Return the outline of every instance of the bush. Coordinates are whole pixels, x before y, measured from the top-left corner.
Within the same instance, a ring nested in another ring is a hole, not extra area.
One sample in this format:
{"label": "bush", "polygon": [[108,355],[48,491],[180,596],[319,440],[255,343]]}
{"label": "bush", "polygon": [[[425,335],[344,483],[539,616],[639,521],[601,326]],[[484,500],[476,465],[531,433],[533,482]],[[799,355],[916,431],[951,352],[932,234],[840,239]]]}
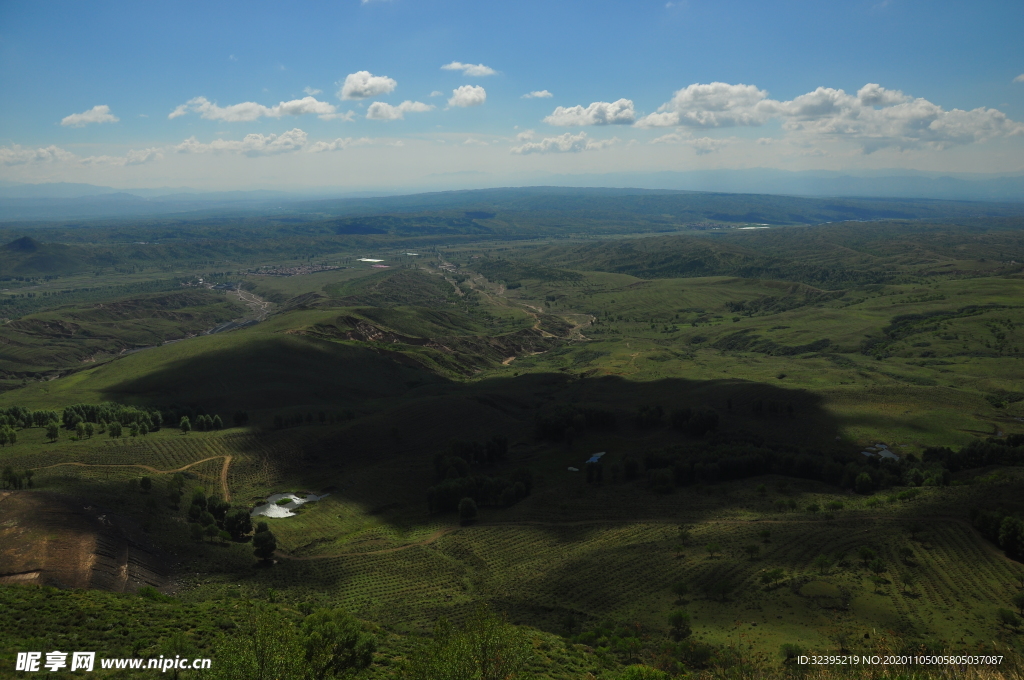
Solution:
{"label": "bush", "polygon": [[461,499],[458,506],[459,517],[461,522],[466,523],[470,522],[476,519],[478,514],[478,510],[476,502],[472,498],[466,497]]}

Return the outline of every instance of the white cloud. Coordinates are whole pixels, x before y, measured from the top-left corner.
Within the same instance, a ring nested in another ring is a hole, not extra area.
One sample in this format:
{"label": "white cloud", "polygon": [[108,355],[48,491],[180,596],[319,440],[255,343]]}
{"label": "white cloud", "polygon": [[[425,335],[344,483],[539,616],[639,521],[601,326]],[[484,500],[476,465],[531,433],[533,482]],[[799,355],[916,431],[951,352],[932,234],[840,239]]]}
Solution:
{"label": "white cloud", "polygon": [[533,129],[529,129],[516,134],[516,141],[527,141],[532,140],[535,136],[535,132]]}
{"label": "white cloud", "polygon": [[43,148],[27,149],[15,144],[10,147],[0,147],[0,165],[19,165],[31,163],[55,163],[59,162],[86,165],[110,165],[114,166],[137,165],[163,159],[163,148],[152,148],[140,150],[129,150],[124,157],[106,155],[100,156],[80,157],[64,149],[53,145]]}
{"label": "white cloud", "polygon": [[479,86],[466,85],[453,89],[453,95],[448,101],[448,106],[453,107],[469,107],[478,106],[484,104],[486,100],[486,92],[484,88]]}
{"label": "white cloud", "polygon": [[263,117],[277,118],[292,115],[316,114],[325,119],[336,117],[336,108],[331,104],[319,101],[311,96],[280,103],[271,108],[254,102],[247,102],[221,107],[201,96],[194,98],[185,104],[177,106],[168,116],[170,120],[192,112],[199,113],[202,118],[209,120],[219,120],[227,122],[251,122]]}
{"label": "white cloud", "polygon": [[307,140],[307,134],[301,129],[295,128],[279,135],[272,134],[266,135],[255,133],[247,135],[241,140],[215,140],[209,143],[201,143],[193,136],[172,148],[179,153],[224,153],[243,154],[251,157],[278,154],[298,151],[305,147]]}
{"label": "white cloud", "polygon": [[435,106],[426,104],[421,102],[409,101],[407,100],[396,106],[391,105],[383,102],[374,102],[368,107],[366,117],[367,119],[376,120],[400,120],[404,119],[404,114],[408,112],[424,112],[432,110],[436,108]]}
{"label": "white cloud", "polygon": [[360,71],[348,75],[337,93],[338,97],[343,100],[358,99],[363,99],[389,93],[397,87],[397,81],[386,76],[375,76],[367,71]]}
{"label": "white cloud", "polygon": [[905,149],[926,145],[939,149],[955,145],[984,141],[995,137],[1024,134],[1024,125],[1011,120],[1000,111],[983,107],[968,111],[956,109],[948,111],[922,98],[915,99],[897,90],[890,90],[869,82],[853,96],[840,89],[822,87],[788,101],[769,100],[767,92],[751,85],[714,82],[709,84],[693,84],[676,92],[670,101],[636,123],[638,127],[684,127],[705,128],[760,125],[772,119],[781,121],[784,129],[795,135],[820,139],[853,139],[868,153],[887,147]]}
{"label": "white cloud", "polygon": [[590,140],[585,132],[581,132],[576,135],[572,135],[568,132],[555,137],[545,138],[538,142],[528,142],[519,146],[510,148],[512,153],[524,155],[534,153],[569,153],[601,149],[619,142],[618,137],[607,140]]}
{"label": "white cloud", "polygon": [[431,92],[429,96],[432,97],[439,97],[444,96],[444,92],[437,90],[435,90]]}
{"label": "white cloud", "polygon": [[307,86],[303,90],[304,93],[311,96],[321,95],[323,91],[320,89],[318,89]]}
{"label": "white cloud", "polygon": [[768,93],[753,86],[714,82],[709,84],[693,84],[676,92],[671,101],[659,107],[658,112],[645,117],[636,124],[641,127],[663,127],[681,125],[697,127],[719,127],[741,125],[760,125],[769,115],[757,109],[766,98]]}
{"label": "white cloud", "polygon": [[62,119],[61,125],[68,127],[83,127],[88,124],[95,123],[111,123],[118,122],[119,118],[110,113],[110,107],[107,105],[97,105],[91,109],[82,113],[71,114]]}
{"label": "white cloud", "polygon": [[620,99],[614,102],[594,102],[585,108],[580,105],[572,107],[557,107],[552,114],[544,118],[544,122],[552,125],[563,126],[573,126],[619,124],[630,124],[634,122],[635,116],[633,101],[625,99]]}
{"label": "white cloud", "polygon": [[539,90],[530,92],[521,96],[521,98],[527,99],[536,98],[549,98],[553,97],[553,94],[547,90]]}
{"label": "white cloud", "polygon": [[675,132],[663,135],[651,141],[652,144],[681,144],[689,146],[694,149],[695,153],[699,156],[715,152],[735,141],[735,138],[729,139],[717,139],[708,137],[694,138],[690,137],[687,133]]}
{"label": "white cloud", "polygon": [[74,154],[54,145],[37,148],[26,148],[15,144],[10,147],[0,147],[0,164],[7,165],[18,165],[30,163],[48,163],[73,160],[77,158]]}
{"label": "white cloud", "polygon": [[330,141],[318,141],[308,146],[307,151],[313,153],[326,152],[342,150],[354,146],[361,146],[371,144],[372,140],[366,137],[355,139],[348,137],[346,138],[340,138]]}
{"label": "white cloud", "polygon": [[463,145],[472,146],[489,146],[489,143],[485,141],[473,138],[467,138],[463,143]]}
{"label": "white cloud", "polygon": [[1021,74],[1014,78],[1012,82],[1017,83],[1024,83],[1024,73]]}
{"label": "white cloud", "polygon": [[498,74],[495,70],[482,64],[466,64],[454,61],[441,67],[441,70],[462,71],[464,75],[474,77],[480,77]]}
{"label": "white cloud", "polygon": [[350,110],[344,113],[337,113],[325,114],[318,116],[321,120],[327,121],[332,120],[340,120],[346,122],[354,122],[356,115],[356,111]]}

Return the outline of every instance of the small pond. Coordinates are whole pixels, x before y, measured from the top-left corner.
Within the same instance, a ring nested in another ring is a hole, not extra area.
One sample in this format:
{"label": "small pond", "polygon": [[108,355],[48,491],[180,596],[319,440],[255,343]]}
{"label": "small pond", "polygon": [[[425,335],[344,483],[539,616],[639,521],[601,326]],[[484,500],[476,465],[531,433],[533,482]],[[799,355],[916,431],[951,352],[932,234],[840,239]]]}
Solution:
{"label": "small pond", "polygon": [[258,505],[249,513],[253,517],[283,518],[297,515],[294,510],[306,503],[318,501],[330,494],[318,496],[314,494],[279,493],[271,495],[263,504]]}

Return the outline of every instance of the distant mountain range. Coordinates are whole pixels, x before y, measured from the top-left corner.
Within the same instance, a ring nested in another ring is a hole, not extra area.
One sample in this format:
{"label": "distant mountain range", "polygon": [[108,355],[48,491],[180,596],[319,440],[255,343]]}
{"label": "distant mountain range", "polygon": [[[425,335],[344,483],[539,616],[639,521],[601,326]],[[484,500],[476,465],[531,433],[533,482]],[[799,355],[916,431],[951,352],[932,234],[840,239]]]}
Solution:
{"label": "distant mountain range", "polygon": [[[894,171],[880,171],[851,174],[832,172],[793,172],[765,169],[751,169],[587,175],[548,175],[528,185],[544,184],[569,188],[630,187],[637,191],[669,192],[684,191],[817,197],[847,197],[1024,203],[1024,173],[1009,175],[964,175]],[[25,184],[0,181],[0,221],[32,221],[205,214],[225,216],[268,211],[290,213],[301,212],[324,200],[351,200],[356,203],[377,197],[391,196],[396,205],[403,202],[395,189],[352,191],[322,187],[294,190],[202,191],[187,187],[124,189],[76,183]],[[427,183],[400,193],[419,196],[415,203],[429,202],[421,192],[453,193],[447,185],[452,179],[437,177],[437,186]],[[472,181],[482,190],[492,178],[492,186],[501,182],[483,173]]]}

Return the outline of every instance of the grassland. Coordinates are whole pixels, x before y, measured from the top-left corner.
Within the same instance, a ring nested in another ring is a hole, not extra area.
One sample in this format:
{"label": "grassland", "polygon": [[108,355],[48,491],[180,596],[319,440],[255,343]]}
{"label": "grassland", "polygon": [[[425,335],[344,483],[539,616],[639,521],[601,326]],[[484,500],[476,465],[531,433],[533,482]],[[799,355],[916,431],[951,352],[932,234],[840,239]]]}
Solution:
{"label": "grassland", "polygon": [[[268,242],[208,261],[171,260],[176,290],[32,307],[0,327],[7,377],[0,405],[44,410],[111,401],[162,410],[168,416],[246,412],[248,426],[182,434],[172,423],[145,436],[79,438],[66,428],[52,443],[42,427],[18,428],[18,443],[0,448],[0,465],[34,470],[33,485],[2,501],[0,576],[45,573],[58,545],[92,535],[114,541],[91,517],[32,512],[41,506],[100,507],[118,520],[119,537],[162,559],[167,574],[143,575],[180,603],[174,622],[137,644],[155,654],[177,630],[196,642],[234,633],[196,622],[202,616],[239,620],[248,600],[270,601],[288,618],[304,607],[340,605],[357,615],[385,641],[371,675],[399,678],[402,659],[441,615],[459,621],[479,602],[488,602],[534,635],[536,677],[616,677],[631,662],[702,667],[776,657],[782,643],[817,652],[869,652],[878,648],[969,650],[1021,647],[1020,629],[998,624],[996,617],[1020,588],[1021,567],[971,527],[972,508],[1020,514],[1024,476],[1016,466],[956,471],[948,485],[917,485],[905,477],[931,446],[961,447],[1024,432],[1024,305],[1019,232],[1006,229],[908,223],[635,237],[514,240],[441,232],[416,246],[395,235],[345,234],[346,250],[258,255]],[[249,541],[192,541],[184,505],[172,505],[167,487],[175,475],[246,510],[277,492],[328,493],[293,517],[267,520],[278,541],[276,565],[256,568]],[[497,435],[507,439],[508,455],[494,463],[470,462],[472,474],[501,480],[528,469],[533,481],[530,495],[511,504],[483,503],[476,522],[428,509],[428,488],[442,481],[434,457]],[[884,488],[855,491],[851,481],[777,472],[658,485],[657,455],[726,461],[737,455],[811,459],[878,473]],[[195,287],[198,279],[239,285],[270,314],[258,323],[212,336],[197,333],[227,319],[257,318],[226,292]],[[718,432],[699,435],[668,424],[673,411],[714,410]],[[292,277],[258,276],[261,267],[323,261],[339,269]],[[71,269],[54,280],[15,281],[8,295],[55,289],[87,275]],[[693,616],[686,651],[672,646],[667,616],[680,607]],[[588,483],[583,462],[596,451],[605,451],[603,482]],[[860,454],[881,442],[902,460],[889,468]],[[99,277],[107,287],[137,280],[141,273],[106,270]],[[160,601],[109,600],[89,607],[164,607]],[[573,431],[545,434],[538,424],[565,416]],[[409,217],[376,223],[401,233],[418,228]],[[665,416],[653,424],[640,422],[640,408],[659,406]],[[616,427],[589,426],[583,413],[609,414]],[[881,560],[877,573],[857,553],[865,545]],[[641,465],[633,479],[620,474],[630,460]],[[383,259],[391,268],[373,269],[359,258]],[[4,585],[3,596],[20,603],[19,591]],[[137,485],[144,475],[155,482],[149,493]],[[607,633],[626,625],[635,635]]]}

